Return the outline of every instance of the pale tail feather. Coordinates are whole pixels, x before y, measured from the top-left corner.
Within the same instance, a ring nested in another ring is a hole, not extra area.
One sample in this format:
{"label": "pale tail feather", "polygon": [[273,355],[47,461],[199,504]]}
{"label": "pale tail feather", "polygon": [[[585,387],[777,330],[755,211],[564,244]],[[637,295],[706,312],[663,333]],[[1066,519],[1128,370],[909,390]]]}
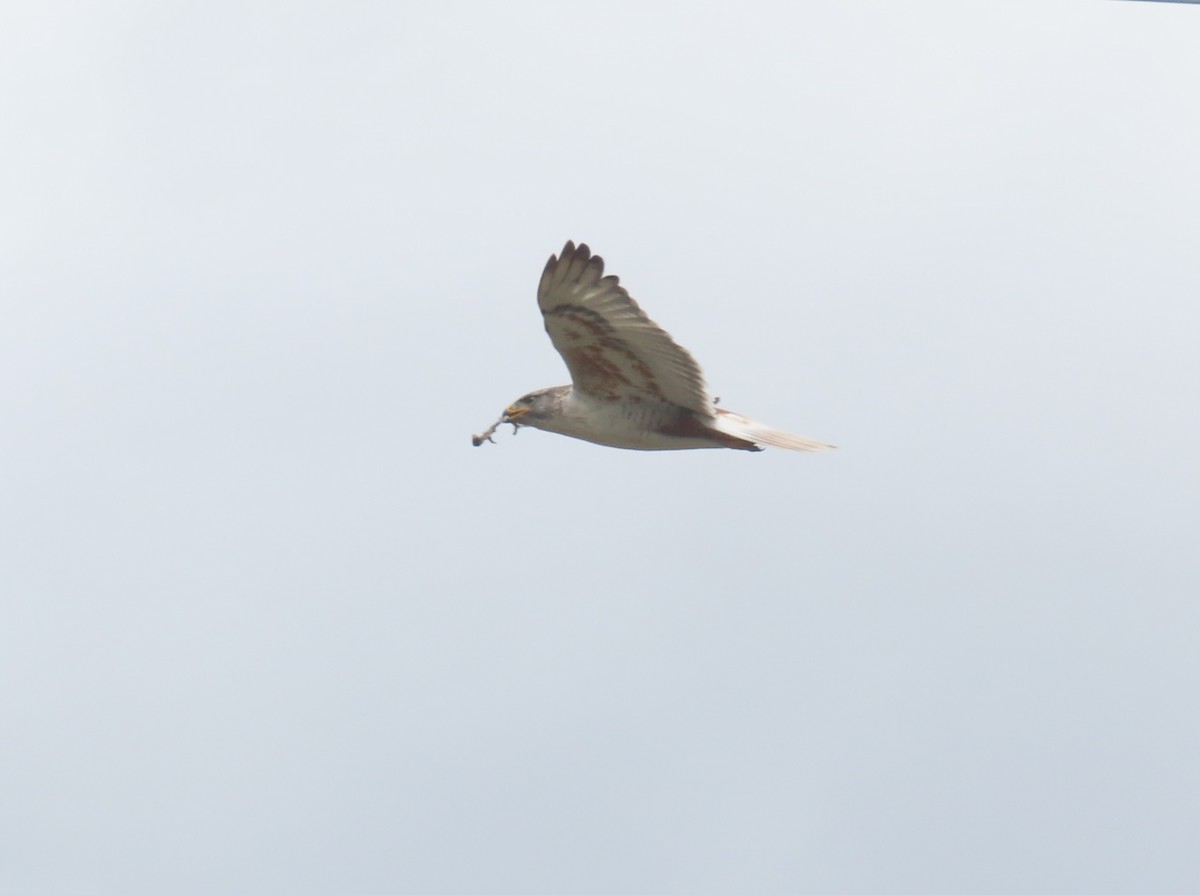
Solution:
{"label": "pale tail feather", "polygon": [[751,420],[733,412],[718,408],[717,413],[716,427],[727,434],[759,444],[799,451],[819,451],[831,449],[836,446],[779,430]]}

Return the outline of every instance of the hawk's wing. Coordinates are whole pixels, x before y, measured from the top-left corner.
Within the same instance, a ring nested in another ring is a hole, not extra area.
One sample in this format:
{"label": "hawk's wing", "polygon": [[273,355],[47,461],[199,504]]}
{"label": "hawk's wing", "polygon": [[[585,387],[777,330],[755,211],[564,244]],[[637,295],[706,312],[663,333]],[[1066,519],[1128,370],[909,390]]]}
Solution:
{"label": "hawk's wing", "polygon": [[569,240],[559,257],[550,256],[538,287],[538,300],[548,334],[569,369],[575,388],[595,398],[614,400],[632,398],[653,399],[677,405],[711,417],[713,413],[700,368],[692,356],[646,316],[614,275],[603,276],[603,258],[592,255],[586,243],[576,246]]}

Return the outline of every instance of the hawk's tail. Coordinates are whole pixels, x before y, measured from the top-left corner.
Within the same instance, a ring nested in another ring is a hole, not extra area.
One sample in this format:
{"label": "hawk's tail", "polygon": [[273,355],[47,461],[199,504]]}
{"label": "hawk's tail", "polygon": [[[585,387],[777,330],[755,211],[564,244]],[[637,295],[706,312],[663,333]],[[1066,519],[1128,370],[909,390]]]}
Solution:
{"label": "hawk's tail", "polygon": [[716,428],[725,433],[758,444],[800,451],[819,451],[831,449],[835,446],[779,430],[748,419],[738,414],[721,408],[717,408]]}

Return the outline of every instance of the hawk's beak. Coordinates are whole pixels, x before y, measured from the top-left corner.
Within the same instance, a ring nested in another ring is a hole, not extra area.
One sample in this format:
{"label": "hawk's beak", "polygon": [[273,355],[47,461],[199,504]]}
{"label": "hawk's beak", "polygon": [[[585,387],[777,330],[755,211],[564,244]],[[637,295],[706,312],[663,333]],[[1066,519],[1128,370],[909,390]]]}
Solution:
{"label": "hawk's beak", "polygon": [[515,419],[529,412],[529,408],[524,408],[513,405],[505,409],[504,418],[506,422],[511,422]]}

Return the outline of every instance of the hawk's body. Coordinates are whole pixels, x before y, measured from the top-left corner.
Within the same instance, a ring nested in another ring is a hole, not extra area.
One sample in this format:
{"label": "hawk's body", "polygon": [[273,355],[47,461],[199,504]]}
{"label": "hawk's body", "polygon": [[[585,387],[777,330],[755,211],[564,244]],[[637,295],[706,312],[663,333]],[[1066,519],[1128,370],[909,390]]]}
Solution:
{"label": "hawk's body", "polygon": [[691,355],[648,318],[613,275],[604,276],[602,258],[592,255],[586,245],[567,242],[560,256],[549,259],[539,284],[538,300],[548,334],[570,370],[573,385],[545,389],[524,396],[508,408],[501,420],[522,426],[530,426],[608,446],[641,450],[668,450],[710,448],[760,450],[763,444],[798,450],[822,450],[831,446],[776,430],[715,406],[709,397],[700,368]]}

